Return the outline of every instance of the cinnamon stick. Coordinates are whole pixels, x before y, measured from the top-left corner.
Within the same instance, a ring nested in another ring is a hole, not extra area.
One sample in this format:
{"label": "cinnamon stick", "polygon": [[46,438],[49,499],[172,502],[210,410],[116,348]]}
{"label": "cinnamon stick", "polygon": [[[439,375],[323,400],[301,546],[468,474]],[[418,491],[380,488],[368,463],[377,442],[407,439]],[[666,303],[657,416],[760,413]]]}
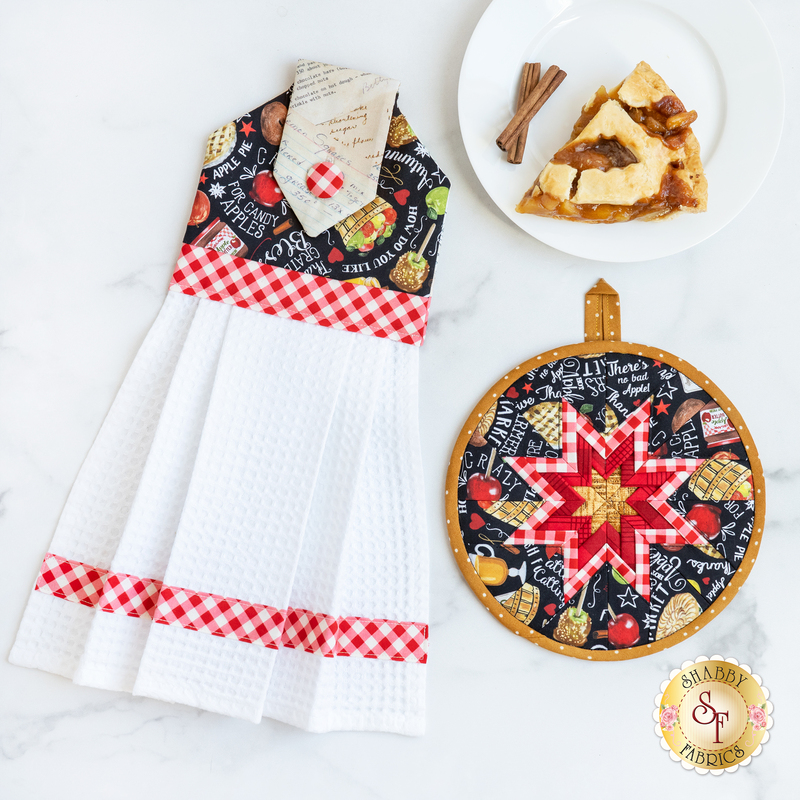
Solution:
{"label": "cinnamon stick", "polygon": [[[520,109],[531,90],[530,81],[532,74],[532,64],[526,61],[523,65],[520,81],[518,97],[515,109],[515,113]],[[507,161],[510,163],[521,163],[517,158],[517,152],[522,133],[518,137],[510,142],[507,151]]]}
{"label": "cinnamon stick", "polygon": [[527,125],[563,81],[567,74],[554,64],[545,73],[534,90],[530,94],[504,130],[497,139],[498,146],[503,150],[507,150],[511,143],[519,134],[523,126]]}
{"label": "cinnamon stick", "polygon": [[[534,63],[524,63],[517,106],[518,111],[521,107],[525,100],[535,88],[538,84],[541,70],[541,65],[539,61]],[[515,140],[509,145],[507,160],[510,163],[518,164],[522,163],[527,137],[528,129],[528,125],[524,125],[521,131]]]}

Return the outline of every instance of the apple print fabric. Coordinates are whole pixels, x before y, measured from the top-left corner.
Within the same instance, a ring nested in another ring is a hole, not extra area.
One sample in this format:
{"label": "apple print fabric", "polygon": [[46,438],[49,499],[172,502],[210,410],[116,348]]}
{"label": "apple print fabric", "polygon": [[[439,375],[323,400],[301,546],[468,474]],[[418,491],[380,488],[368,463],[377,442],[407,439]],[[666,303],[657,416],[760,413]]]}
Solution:
{"label": "apple print fabric", "polygon": [[701,616],[717,602],[727,605],[730,582],[752,563],[761,528],[756,529],[757,510],[763,517],[760,468],[750,463],[755,451],[744,428],[735,424],[736,413],[724,400],[719,404],[705,388],[662,357],[632,352],[589,353],[590,346],[574,347],[587,353],[525,364],[517,378],[495,388],[462,433],[464,448],[447,490],[457,496],[457,530],[451,525],[451,538],[459,563],[481,598],[511,628],[547,639],[549,649],[576,655],[577,651],[605,651],[605,658],[643,655],[696,631]]}
{"label": "apple print fabric", "polygon": [[[286,201],[272,173],[291,95],[291,90],[214,132],[209,139],[204,164],[184,240],[185,246],[203,248],[242,259],[328,279],[423,297],[430,295],[450,184],[395,104],[380,174],[377,197],[356,213],[317,236],[308,237]],[[320,161],[325,161],[325,148],[320,144]]]}

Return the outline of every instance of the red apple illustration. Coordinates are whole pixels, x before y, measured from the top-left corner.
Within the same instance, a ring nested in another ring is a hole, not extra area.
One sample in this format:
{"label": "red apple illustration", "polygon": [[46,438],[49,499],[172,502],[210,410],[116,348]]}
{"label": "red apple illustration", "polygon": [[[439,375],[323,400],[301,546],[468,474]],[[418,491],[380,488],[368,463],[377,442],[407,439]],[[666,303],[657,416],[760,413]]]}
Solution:
{"label": "red apple illustration", "polygon": [[608,638],[610,645],[617,649],[630,647],[636,644],[640,638],[640,631],[638,622],[631,614],[623,613],[614,616],[609,607],[612,618],[608,625]]}
{"label": "red apple illustration", "polygon": [[500,499],[502,492],[502,487],[499,480],[491,476],[491,472],[496,454],[496,448],[493,447],[489,460],[486,472],[473,474],[467,481],[467,499],[478,500],[480,506],[485,508]]}
{"label": "red apple illustration", "polygon": [[262,205],[267,207],[271,207],[275,205],[283,199],[283,194],[278,184],[270,170],[265,170],[256,174],[249,195],[253,200]]}
{"label": "red apple illustration", "polygon": [[469,478],[467,484],[467,498],[484,502],[491,504],[500,498],[502,491],[501,483],[495,478],[486,476],[482,473],[476,473]]}
{"label": "red apple illustration", "polygon": [[686,519],[707,539],[711,540],[719,534],[721,529],[720,514],[720,509],[713,505],[705,503],[696,503],[689,511],[686,515]]}
{"label": "red apple illustration", "polygon": [[197,190],[189,221],[190,226],[199,225],[207,219],[210,211],[210,202],[208,197],[201,190]]}

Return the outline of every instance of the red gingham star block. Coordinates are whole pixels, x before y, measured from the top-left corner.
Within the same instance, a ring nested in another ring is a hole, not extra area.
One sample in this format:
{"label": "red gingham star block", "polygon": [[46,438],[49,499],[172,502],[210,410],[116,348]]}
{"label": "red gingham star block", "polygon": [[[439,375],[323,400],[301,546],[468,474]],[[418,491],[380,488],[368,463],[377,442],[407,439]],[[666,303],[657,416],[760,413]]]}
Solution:
{"label": "red gingham star block", "polygon": [[172,278],[170,290],[263,312],[268,314],[417,345],[422,344],[428,317],[429,298],[391,290],[348,283],[286,269],[184,244]]}
{"label": "red gingham star block", "polygon": [[92,567],[77,561],[70,560],[48,553],[45,557],[35,586],[36,590],[53,595],[66,600],[90,607],[96,606],[108,574],[107,570]]}
{"label": "red gingham star block", "polygon": [[[589,421],[564,400],[562,404],[562,456],[558,458],[509,457],[504,460],[542,497],[543,502],[507,540],[512,544],[555,545],[562,548],[564,560],[564,598],[570,600],[605,563],[609,563],[647,601],[650,597],[650,544],[707,544],[707,540],[669,504],[668,500],[702,463],[702,459],[681,458],[657,459],[649,455],[650,402],[645,402],[611,433],[606,435],[597,432]],[[585,490],[592,490],[594,480],[609,481],[616,474],[616,491],[625,488],[624,499],[619,502],[615,524],[608,515],[598,526],[592,515]]]}
{"label": "red gingham star block", "polygon": [[99,601],[99,609],[104,612],[121,612],[131,617],[140,617],[152,619],[162,585],[160,581],[144,579],[121,573],[110,572]]}
{"label": "red gingham star block", "polygon": [[311,167],[307,174],[306,181],[307,186],[310,192],[315,196],[322,199],[327,199],[332,197],[343,187],[344,179],[344,175],[341,169],[335,164],[328,162],[319,162]]}

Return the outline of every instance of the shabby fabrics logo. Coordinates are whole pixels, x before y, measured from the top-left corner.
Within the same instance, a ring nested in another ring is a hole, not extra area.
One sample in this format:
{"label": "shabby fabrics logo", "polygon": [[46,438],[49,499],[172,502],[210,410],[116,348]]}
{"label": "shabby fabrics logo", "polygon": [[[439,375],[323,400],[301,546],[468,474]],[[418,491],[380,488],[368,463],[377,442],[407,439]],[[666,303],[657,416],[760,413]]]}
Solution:
{"label": "shabby fabrics logo", "polygon": [[671,758],[687,769],[693,769],[700,774],[734,772],[761,752],[762,745],[768,741],[772,724],[772,703],[768,701],[769,694],[760,677],[734,659],[716,655],[709,658],[702,656],[695,661],[688,661],[670,673],[669,679],[662,683],[653,717],[656,722],[655,732],[661,739],[662,748],[669,751]]}

